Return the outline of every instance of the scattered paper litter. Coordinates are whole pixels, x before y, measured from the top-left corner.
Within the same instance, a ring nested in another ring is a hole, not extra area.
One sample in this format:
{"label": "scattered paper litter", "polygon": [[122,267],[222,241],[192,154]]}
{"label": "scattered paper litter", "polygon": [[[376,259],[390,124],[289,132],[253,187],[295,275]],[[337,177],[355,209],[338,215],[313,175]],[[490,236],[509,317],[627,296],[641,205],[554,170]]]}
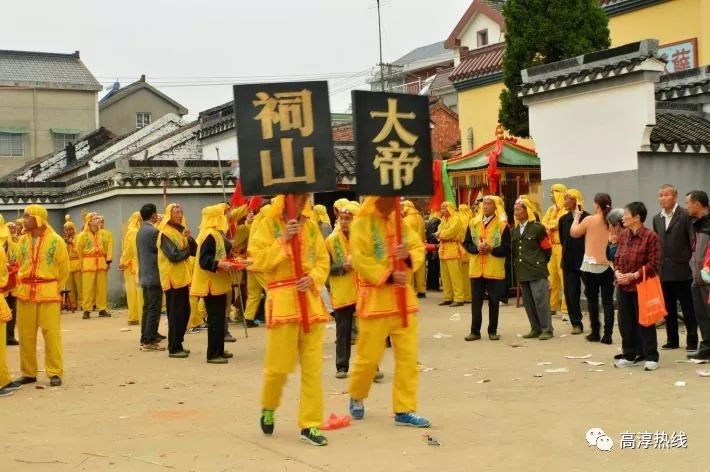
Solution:
{"label": "scattered paper litter", "polygon": [[121,328],[120,331],[123,332],[127,332],[131,331],[131,328]]}
{"label": "scattered paper litter", "polygon": [[468,373],[464,374],[464,377],[472,377],[476,374],[471,373]]}
{"label": "scattered paper litter", "polygon": [[589,372],[604,372],[604,369],[588,369]]}
{"label": "scattered paper litter", "polygon": [[539,366],[552,365],[552,362],[538,362],[537,365]]}
{"label": "scattered paper litter", "polygon": [[583,361],[583,363],[594,366],[601,366],[606,364],[603,362],[592,361],[586,360],[587,361]]}
{"label": "scattered paper litter", "polygon": [[592,354],[586,354],[588,355],[580,356],[576,356],[568,355],[564,357],[567,359],[588,359],[592,357]]}
{"label": "scattered paper litter", "polygon": [[698,376],[703,377],[710,377],[710,370],[697,370],[696,372]]}
{"label": "scattered paper litter", "polygon": [[547,373],[568,373],[569,371],[569,369],[565,368],[555,368],[551,369],[545,369],[544,372]]}
{"label": "scattered paper litter", "polygon": [[449,319],[452,321],[460,321],[461,319],[461,314],[459,313],[455,313],[451,315]]}
{"label": "scattered paper litter", "polygon": [[477,381],[478,384],[489,383],[490,381],[490,379],[484,379]]}
{"label": "scattered paper litter", "polygon": [[335,323],[328,323],[326,326],[327,329],[331,329],[335,330],[336,328],[336,327]]}
{"label": "scattered paper litter", "polygon": [[440,332],[438,332],[432,336],[436,339],[450,338],[453,337],[449,334],[444,333]]}
{"label": "scattered paper litter", "polygon": [[519,338],[522,338],[523,336],[523,335],[518,333],[516,336]]}
{"label": "scattered paper litter", "polygon": [[537,373],[533,375],[533,377],[538,378],[542,378],[543,376],[542,374],[538,373]]}
{"label": "scattered paper litter", "polygon": [[420,372],[429,372],[437,370],[435,369],[437,368],[430,367],[426,367],[420,364],[417,366],[417,370]]}
{"label": "scattered paper litter", "polygon": [[686,382],[684,381],[676,381],[674,384],[674,386],[679,387],[684,387],[686,386]]}
{"label": "scattered paper litter", "polygon": [[322,358],[328,360],[326,359],[331,359],[334,357],[331,355],[323,355]]}
{"label": "scattered paper litter", "polygon": [[525,347],[525,345],[521,343],[513,342],[515,343],[510,344],[510,347],[517,348],[521,347]]}
{"label": "scattered paper litter", "polygon": [[569,335],[565,334],[561,334],[560,337],[561,338],[567,337]]}

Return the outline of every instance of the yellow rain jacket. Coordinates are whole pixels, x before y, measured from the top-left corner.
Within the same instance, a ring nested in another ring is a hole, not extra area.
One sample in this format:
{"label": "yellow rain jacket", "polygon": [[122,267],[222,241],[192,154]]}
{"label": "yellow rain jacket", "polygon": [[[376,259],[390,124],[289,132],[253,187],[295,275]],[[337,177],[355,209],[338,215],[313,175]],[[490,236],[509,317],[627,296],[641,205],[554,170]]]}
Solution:
{"label": "yellow rain jacket", "polygon": [[[280,195],[273,199],[271,207],[268,213],[254,230],[253,236],[250,238],[249,251],[253,261],[252,270],[262,272],[267,287],[266,316],[267,326],[271,327],[283,324],[300,322],[300,314],[292,249],[290,243],[285,240],[285,222],[282,215],[284,206],[284,197]],[[330,320],[320,292],[328,277],[330,265],[328,252],[319,227],[310,220],[310,208],[303,212],[300,237],[303,272],[313,279],[313,284],[306,293],[310,323],[325,322]]]}
{"label": "yellow rain jacket", "polygon": [[449,215],[445,217],[441,216],[441,222],[438,230],[439,248],[438,252],[440,260],[461,259],[460,244],[462,240],[462,221],[451,202],[443,202],[448,209]]}
{"label": "yellow rain jacket", "polygon": [[225,204],[219,204],[203,208],[199,234],[196,241],[198,245],[195,261],[190,292],[190,296],[202,297],[228,294],[232,289],[232,277],[230,273],[221,271],[213,272],[202,269],[199,263],[204,242],[208,236],[212,236],[216,244],[215,261],[226,260],[229,256],[226,252],[223,233],[228,229],[228,222],[225,212]]}
{"label": "yellow rain jacket", "polygon": [[188,239],[177,229],[169,224],[171,214],[174,204],[166,206],[165,217],[158,226],[159,234],[157,242],[158,254],[158,262],[161,284],[163,291],[182,288],[190,285],[192,270],[191,270],[189,258],[178,262],[171,262],[161,247],[162,240],[163,236],[167,237],[179,250],[186,250],[189,244]]}
{"label": "yellow rain jacket", "polygon": [[[379,318],[400,315],[397,301],[395,285],[388,281],[395,269],[395,260],[393,256],[395,248],[396,230],[395,213],[383,217],[377,210],[375,204],[379,197],[368,197],[351,225],[350,234],[350,247],[353,265],[360,281],[357,308],[357,316],[364,319],[371,318]],[[422,240],[408,224],[402,224],[402,241],[408,248],[411,264],[407,271],[415,272],[423,265],[425,256],[425,248]],[[408,313],[416,313],[418,309],[418,302],[413,288],[409,283],[406,287],[406,304]]]}
{"label": "yellow rain jacket", "polygon": [[[349,243],[348,237],[339,227],[337,231],[333,231],[329,237],[325,241],[332,261],[329,282],[330,280],[331,300],[334,309],[338,309],[356,304],[357,300],[357,279],[354,268],[348,271],[343,270],[344,263],[351,259]],[[355,216],[358,211],[358,207],[351,203],[344,207],[341,211],[351,212]]]}
{"label": "yellow rain jacket", "polygon": [[543,224],[546,228],[552,244],[561,244],[559,233],[559,219],[568,212],[567,211],[564,206],[564,197],[567,190],[566,186],[559,184],[554,184],[551,188],[555,203],[555,204],[549,207],[542,221]]}
{"label": "yellow rain jacket", "polygon": [[87,223],[84,229],[78,236],[75,241],[75,248],[81,260],[81,272],[104,272],[108,270],[107,261],[111,261],[111,254],[113,242],[110,233],[106,230],[99,229],[96,233],[92,232]]}
{"label": "yellow rain jacket", "polygon": [[26,302],[41,303],[56,302],[61,304],[62,298],[60,292],[69,274],[69,258],[64,240],[51,228],[47,222],[48,215],[46,209],[38,205],[29,205],[25,211],[36,219],[39,226],[46,228],[43,235],[37,238],[36,245],[30,233],[25,234],[19,239],[18,260],[19,264],[18,279],[18,285],[15,292],[18,299]]}
{"label": "yellow rain jacket", "polygon": [[[495,215],[488,225],[484,225],[484,217],[482,213],[476,216],[469,224],[469,230],[474,244],[481,240],[487,242],[490,247],[497,247],[501,246],[503,233],[507,225],[507,217],[504,209],[503,200],[497,196],[485,197],[492,199],[496,205],[496,211]],[[483,278],[501,280],[505,279],[505,257],[498,257],[491,254],[470,254],[469,273],[469,278]]]}

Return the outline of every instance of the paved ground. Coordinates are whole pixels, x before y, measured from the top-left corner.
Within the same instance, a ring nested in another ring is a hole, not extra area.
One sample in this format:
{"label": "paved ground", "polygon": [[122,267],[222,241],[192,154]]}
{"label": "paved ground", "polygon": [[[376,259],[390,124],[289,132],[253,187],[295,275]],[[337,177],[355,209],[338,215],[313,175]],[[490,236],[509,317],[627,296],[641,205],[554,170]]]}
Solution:
{"label": "paved ground", "polygon": [[[82,321],[79,314],[63,315],[66,385],[57,389],[26,387],[12,397],[0,399],[0,471],[152,471],[169,470],[192,471],[367,471],[585,470],[703,470],[702,451],[710,439],[708,391],[710,379],[697,377],[696,370],[710,367],[673,362],[684,357],[684,351],[663,352],[659,371],[648,373],[636,368],[623,371],[614,369],[610,361],[620,345],[617,331],[614,346],[587,343],[582,337],[569,336],[569,325],[555,318],[556,337],[550,341],[523,342],[517,335],[528,330],[524,310],[504,307],[501,318],[502,341],[463,342],[470,321],[469,309],[443,309],[436,306],[441,296],[432,293],[423,305],[420,328],[420,360],[424,370],[420,376],[420,412],[435,424],[428,433],[442,444],[438,447],[427,446],[420,430],[393,427],[390,415],[391,355],[388,351],[383,366],[387,375],[384,384],[376,385],[367,404],[367,420],[329,434],[330,446],[321,449],[299,443],[295,421],[298,392],[297,372],[287,386],[274,438],[263,438],[258,427],[260,379],[265,328],[251,329],[247,341],[240,326],[231,330],[240,339],[230,347],[237,357],[227,366],[205,364],[206,334],[189,335],[186,344],[194,352],[188,360],[168,359],[165,353],[141,353],[137,348],[138,330],[125,331],[125,312],[115,312],[113,318]],[[327,329],[324,376],[326,414],[347,412],[347,382],[333,378],[334,330]],[[686,432],[687,448],[639,450],[620,449],[621,432]],[[615,443],[610,453],[587,445],[585,434],[591,427],[603,428]],[[9,348],[10,367],[16,374],[19,367],[17,348]],[[591,366],[564,356],[587,356],[606,365]],[[545,373],[545,369],[568,368],[562,373]],[[675,386],[675,381],[687,381],[686,387]]]}

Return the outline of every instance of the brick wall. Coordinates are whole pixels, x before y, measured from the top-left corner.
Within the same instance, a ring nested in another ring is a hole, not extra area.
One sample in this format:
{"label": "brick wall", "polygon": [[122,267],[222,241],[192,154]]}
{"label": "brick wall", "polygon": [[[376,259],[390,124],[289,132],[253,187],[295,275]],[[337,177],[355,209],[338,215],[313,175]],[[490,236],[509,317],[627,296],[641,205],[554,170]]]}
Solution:
{"label": "brick wall", "polygon": [[431,107],[430,113],[430,117],[433,123],[432,136],[432,147],[434,154],[434,158],[441,158],[443,153],[448,153],[458,144],[460,137],[458,115],[440,102]]}
{"label": "brick wall", "polygon": [[336,127],[333,127],[333,139],[335,143],[342,142],[353,142],[353,129],[352,124],[346,124],[344,125],[340,125]]}

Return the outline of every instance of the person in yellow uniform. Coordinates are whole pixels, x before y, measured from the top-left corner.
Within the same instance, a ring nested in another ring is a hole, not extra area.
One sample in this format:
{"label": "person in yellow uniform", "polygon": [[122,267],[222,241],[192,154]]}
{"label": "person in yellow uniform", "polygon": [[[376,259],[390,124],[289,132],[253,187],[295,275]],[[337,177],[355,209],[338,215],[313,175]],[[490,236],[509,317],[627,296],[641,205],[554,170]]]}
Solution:
{"label": "person in yellow uniform", "polygon": [[[21,388],[22,384],[18,382],[13,381],[8,368],[6,350],[6,323],[12,320],[13,316],[5,298],[5,293],[0,293],[0,397],[12,395],[16,389]],[[8,259],[4,250],[0,250],[0,290],[7,286],[9,280]],[[6,244],[11,237],[3,221],[0,227],[0,244]]]}
{"label": "person in yellow uniform", "polygon": [[61,310],[61,288],[69,275],[69,257],[64,240],[48,225],[48,213],[44,207],[37,205],[30,205],[25,208],[23,220],[25,231],[19,242],[18,259],[19,267],[17,292],[17,321],[20,337],[21,377],[17,380],[21,385],[36,382],[38,369],[37,362],[37,329],[41,329],[44,338],[45,370],[52,386],[62,385],[63,369],[60,320]]}
{"label": "person in yellow uniform", "polygon": [[86,226],[76,239],[76,249],[82,261],[82,291],[83,319],[88,319],[95,306],[99,313],[99,317],[110,317],[107,308],[107,281],[106,274],[109,268],[110,260],[109,252],[110,248],[110,241],[107,233],[100,230],[101,220],[97,213],[89,213],[86,217]]}
{"label": "person in yellow uniform", "polygon": [[[246,218],[249,212],[248,205],[244,204],[230,211],[230,218],[234,223],[235,228],[232,237],[232,256],[236,258],[247,259],[247,248],[249,236],[249,227],[246,223]],[[234,283],[236,290],[234,299],[234,303],[243,318],[247,298],[246,277],[246,270],[240,270],[235,273]]]}
{"label": "person in yellow uniform", "polygon": [[[396,218],[400,217],[394,210],[394,197],[367,197],[351,227],[350,234],[350,246],[352,263],[360,281],[357,308],[359,332],[356,348],[356,355],[350,379],[350,412],[353,419],[360,420],[364,418],[365,412],[364,401],[368,395],[385,348],[385,340],[390,337],[394,353],[393,408],[396,424],[422,428],[430,426],[430,422],[416,414],[418,381],[417,357],[418,345],[418,302],[413,288],[408,283],[409,272],[418,270],[424,262],[425,254],[424,242],[408,224],[402,224],[402,244],[396,245]],[[398,303],[397,286],[406,290],[407,322],[405,326]],[[394,261],[405,263],[406,270],[399,270]]]}
{"label": "person in yellow uniform", "polygon": [[553,184],[551,188],[551,197],[553,205],[549,207],[542,220],[542,224],[545,226],[552,244],[552,254],[548,265],[550,289],[550,308],[553,315],[561,309],[562,312],[567,313],[566,302],[564,298],[564,277],[562,269],[562,246],[559,231],[559,219],[567,213],[564,203],[564,197],[567,190],[566,186],[559,184]]}
{"label": "person in yellow uniform", "polygon": [[[327,440],[319,430],[323,419],[322,363],[324,332],[324,323],[330,319],[320,293],[329,273],[329,254],[318,226],[310,220],[309,194],[298,194],[294,197],[298,219],[289,219],[286,214],[285,196],[281,195],[273,199],[269,213],[255,230],[249,245],[253,268],[263,274],[267,285],[266,317],[267,335],[260,424],[264,434],[271,435],[274,429],[274,413],[280,404],[283,388],[289,374],[294,370],[296,363],[300,358],[301,384],[299,416],[298,421],[302,440],[317,446],[327,446]],[[300,236],[303,270],[303,276],[296,279],[291,242],[295,235]],[[305,333],[301,320],[298,292],[305,294],[310,325],[309,331]]]}
{"label": "person in yellow uniform", "polygon": [[469,272],[470,282],[473,299],[471,310],[472,320],[470,333],[465,337],[465,341],[475,341],[481,339],[482,316],[482,308],[485,294],[487,293],[489,314],[488,333],[490,341],[496,341],[500,339],[498,333],[499,303],[505,295],[505,261],[510,251],[510,233],[502,199],[497,196],[485,196],[481,204],[481,213],[474,218],[467,227],[466,236],[464,240],[464,248],[471,254]]}
{"label": "person in yellow uniform", "polygon": [[81,262],[80,257],[77,251],[75,242],[76,238],[76,228],[74,223],[71,219],[70,215],[65,215],[65,222],[63,226],[64,240],[66,244],[70,260],[70,275],[66,283],[66,287],[69,291],[70,307],[72,310],[82,307],[81,302]]}
{"label": "person in yellow uniform", "polygon": [[197,245],[184,224],[184,209],[178,204],[173,203],[166,206],[165,217],[159,226],[158,249],[158,262],[161,284],[166,299],[168,323],[168,350],[170,358],[185,358],[189,356],[190,351],[185,349],[183,344],[190,314],[190,297],[191,271],[189,258],[196,254]]}
{"label": "person in yellow uniform", "polygon": [[107,292],[106,297],[108,302],[108,271],[110,268],[112,261],[114,246],[114,242],[113,233],[109,230],[105,228],[105,220],[103,216],[99,214],[100,224],[100,235],[101,239],[107,241],[106,254],[107,271],[99,273],[99,276],[105,280],[101,283],[107,287]]}
{"label": "person in yellow uniform", "polygon": [[[263,274],[255,270],[253,266],[247,267],[247,301],[245,309],[245,319],[247,327],[256,327],[259,325],[254,321],[262,298],[262,294],[265,288],[265,284]],[[250,242],[256,229],[270,210],[271,206],[267,204],[262,207],[259,212],[254,215],[250,224],[249,237]],[[249,249],[247,249],[247,256],[250,257]]]}
{"label": "person in yellow uniform", "polygon": [[227,295],[232,289],[232,280],[235,267],[228,259],[231,249],[231,243],[227,238],[225,234],[228,228],[228,220],[225,214],[226,204],[218,204],[203,208],[199,232],[196,242],[196,260],[189,295],[204,299],[207,315],[208,333],[207,362],[213,364],[226,364],[233,354],[224,350],[224,336],[226,321]]}
{"label": "person in yellow uniform", "polygon": [[347,377],[350,364],[354,316],[357,299],[357,279],[352,264],[349,245],[350,226],[353,218],[358,213],[358,208],[354,204],[350,203],[340,210],[338,221],[338,230],[331,233],[326,242],[331,262],[330,275],[329,279],[332,304],[334,310],[336,325],[336,378],[342,379]]}
{"label": "person in yellow uniform", "polygon": [[462,221],[451,202],[447,201],[441,204],[440,215],[441,222],[435,236],[439,242],[438,252],[441,269],[441,276],[444,294],[444,300],[438,305],[442,306],[449,305],[453,307],[463,306],[465,297],[464,282],[461,269],[461,254],[460,247],[462,232]]}
{"label": "person in yellow uniform", "polygon": [[128,309],[128,325],[139,325],[141,321],[143,306],[143,302],[142,291],[139,285],[138,278],[137,235],[143,221],[140,212],[134,212],[129,219],[127,223],[127,229],[122,242],[122,251],[118,269],[123,272],[124,278],[124,285],[126,294]]}
{"label": "person in yellow uniform", "polygon": [[[6,224],[4,218],[0,214],[0,252],[4,252],[8,266],[13,266],[16,272],[18,241],[19,239],[15,233],[16,227],[15,222],[9,222]],[[16,315],[16,302],[14,290],[8,290],[4,295],[12,316],[6,322],[4,327],[0,327],[5,332],[5,341],[1,343],[4,346],[14,346],[19,345],[15,335]]]}
{"label": "person in yellow uniform", "polygon": [[[410,225],[420,237],[423,242],[426,238],[425,222],[420,212],[411,201],[407,200],[401,203],[404,222]],[[418,298],[426,298],[426,268],[424,263],[422,267],[413,274],[413,287],[415,288]]]}
{"label": "person in yellow uniform", "polygon": [[463,242],[470,223],[474,215],[469,205],[463,204],[458,207],[458,213],[462,223],[460,238],[461,244],[460,248],[461,256],[461,264],[464,292],[464,303],[471,303],[472,299],[471,286],[469,282],[469,255],[463,246]]}

